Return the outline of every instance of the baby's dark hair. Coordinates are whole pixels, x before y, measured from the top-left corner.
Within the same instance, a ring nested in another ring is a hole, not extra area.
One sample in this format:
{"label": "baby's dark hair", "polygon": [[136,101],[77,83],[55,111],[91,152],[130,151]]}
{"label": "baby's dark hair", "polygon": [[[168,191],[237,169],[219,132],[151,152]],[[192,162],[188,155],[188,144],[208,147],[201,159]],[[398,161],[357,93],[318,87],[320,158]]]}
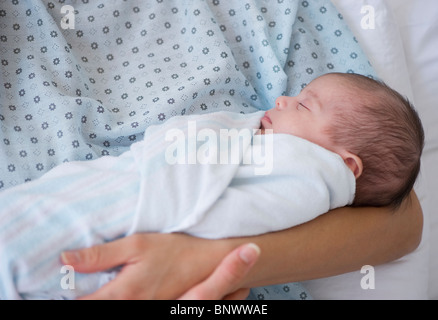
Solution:
{"label": "baby's dark hair", "polygon": [[[334,125],[326,131],[336,145],[342,146],[352,153],[360,157],[363,164],[363,172],[356,182],[356,193],[353,206],[385,206],[390,205],[397,208],[412,190],[420,170],[420,160],[424,144],[424,131],[419,117],[409,100],[382,82],[357,74],[336,74],[331,74],[345,81],[347,85],[347,100],[340,106],[335,108]],[[352,89],[348,93],[348,88]]]}

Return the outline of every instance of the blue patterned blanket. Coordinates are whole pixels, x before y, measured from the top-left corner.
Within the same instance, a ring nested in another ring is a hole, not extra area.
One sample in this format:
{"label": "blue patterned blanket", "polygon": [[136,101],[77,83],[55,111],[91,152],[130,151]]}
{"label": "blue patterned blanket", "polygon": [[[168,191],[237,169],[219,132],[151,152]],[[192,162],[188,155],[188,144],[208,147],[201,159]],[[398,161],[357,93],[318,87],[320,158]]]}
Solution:
{"label": "blue patterned blanket", "polygon": [[311,79],[328,72],[350,72],[375,75],[366,57],[341,16],[329,1],[283,0],[272,1],[262,0],[230,1],[217,0],[95,1],[20,1],[2,1],[0,8],[0,190],[34,179],[64,161],[93,159],[106,155],[117,155],[126,150],[132,142],[142,139],[144,131],[149,125],[162,122],[176,115],[195,114],[224,110],[247,113],[271,108],[278,95],[296,95]]}

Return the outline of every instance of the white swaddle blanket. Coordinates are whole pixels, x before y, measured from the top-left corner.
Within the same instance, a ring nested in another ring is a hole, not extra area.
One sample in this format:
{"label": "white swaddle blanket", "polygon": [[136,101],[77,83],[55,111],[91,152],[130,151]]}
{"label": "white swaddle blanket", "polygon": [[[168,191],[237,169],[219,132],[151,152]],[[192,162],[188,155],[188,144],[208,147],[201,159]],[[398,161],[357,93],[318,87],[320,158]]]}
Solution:
{"label": "white swaddle blanket", "polygon": [[162,125],[148,127],[143,141],[133,144],[130,150],[118,157],[107,156],[93,161],[66,163],[55,168],[40,179],[0,192],[0,299],[40,298],[75,298],[94,291],[101,285],[105,276],[101,274],[74,274],[74,288],[65,285],[59,257],[62,251],[107,242],[135,232],[183,232],[206,238],[217,238],[254,235],[284,229],[308,221],[333,208],[346,205],[354,201],[355,177],[338,155],[300,138],[285,134],[253,135],[259,127],[263,111],[247,115],[228,112],[219,112],[210,114],[174,117]]}

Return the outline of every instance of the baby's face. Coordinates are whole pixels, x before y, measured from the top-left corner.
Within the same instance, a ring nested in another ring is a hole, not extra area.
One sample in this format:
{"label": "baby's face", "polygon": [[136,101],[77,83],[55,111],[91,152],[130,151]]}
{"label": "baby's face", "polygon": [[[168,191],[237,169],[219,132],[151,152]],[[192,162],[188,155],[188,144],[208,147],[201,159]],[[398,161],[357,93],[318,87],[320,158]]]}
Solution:
{"label": "baby's face", "polygon": [[283,96],[276,99],[276,104],[274,108],[267,111],[261,121],[262,125],[262,129],[272,129],[274,133],[291,134],[313,142],[329,150],[336,152],[336,148],[330,141],[324,132],[326,128],[330,125],[332,116],[336,102],[342,102],[345,98],[345,84],[341,83],[337,76],[327,75],[316,79],[304,88],[297,97],[289,97]]}

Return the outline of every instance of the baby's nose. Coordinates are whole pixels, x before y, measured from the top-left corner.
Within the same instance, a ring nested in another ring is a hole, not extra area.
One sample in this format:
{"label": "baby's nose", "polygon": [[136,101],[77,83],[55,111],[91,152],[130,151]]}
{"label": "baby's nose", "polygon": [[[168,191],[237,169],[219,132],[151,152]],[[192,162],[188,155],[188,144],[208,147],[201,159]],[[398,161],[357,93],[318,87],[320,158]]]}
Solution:
{"label": "baby's nose", "polygon": [[288,105],[290,101],[288,101],[292,98],[290,97],[285,96],[281,96],[277,98],[275,103],[275,107],[277,110],[281,110],[285,109]]}

